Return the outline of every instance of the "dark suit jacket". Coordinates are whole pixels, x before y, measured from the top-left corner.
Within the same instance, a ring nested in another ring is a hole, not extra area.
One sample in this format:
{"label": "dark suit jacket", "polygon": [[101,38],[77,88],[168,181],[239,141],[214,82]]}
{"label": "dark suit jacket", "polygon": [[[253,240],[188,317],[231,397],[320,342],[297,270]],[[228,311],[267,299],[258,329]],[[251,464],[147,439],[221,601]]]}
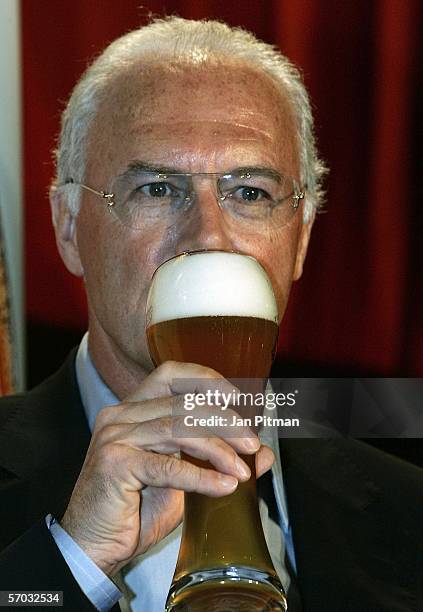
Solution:
{"label": "dark suit jacket", "polygon": [[[359,441],[339,438],[330,440],[291,439],[281,440],[281,454],[290,515],[293,527],[299,586],[305,612],[423,612],[423,469]],[[45,525],[44,518],[50,511],[58,520],[63,515],[84,459],[91,438],[76,384],[73,353],[58,373],[25,395],[3,398],[0,403],[0,551],[0,590],[64,590],[64,610],[75,611],[93,610],[92,606],[78,587]]]}

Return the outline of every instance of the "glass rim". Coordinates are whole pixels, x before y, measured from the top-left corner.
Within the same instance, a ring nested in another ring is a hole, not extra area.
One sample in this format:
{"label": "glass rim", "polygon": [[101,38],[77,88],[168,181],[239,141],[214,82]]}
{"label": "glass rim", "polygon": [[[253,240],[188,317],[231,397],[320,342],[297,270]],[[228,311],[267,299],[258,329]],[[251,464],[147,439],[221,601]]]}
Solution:
{"label": "glass rim", "polygon": [[189,256],[205,254],[210,253],[224,253],[230,255],[237,255],[245,257],[252,259],[261,267],[263,271],[267,274],[267,273],[264,267],[254,256],[247,253],[243,253],[239,251],[213,248],[211,249],[204,248],[202,249],[197,249],[184,251],[169,258],[164,261],[156,268],[151,276],[151,281],[152,281],[157,272],[164,266],[169,263],[176,259]]}

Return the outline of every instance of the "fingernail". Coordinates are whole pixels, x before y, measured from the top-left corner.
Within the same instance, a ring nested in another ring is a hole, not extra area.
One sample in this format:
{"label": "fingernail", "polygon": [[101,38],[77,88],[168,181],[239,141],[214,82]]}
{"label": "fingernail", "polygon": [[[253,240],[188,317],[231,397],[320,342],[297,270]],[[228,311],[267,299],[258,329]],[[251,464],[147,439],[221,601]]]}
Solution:
{"label": "fingernail", "polygon": [[256,437],[247,437],[249,438],[245,438],[244,442],[245,446],[248,450],[255,451],[255,452],[259,450],[260,446],[260,440]]}
{"label": "fingernail", "polygon": [[221,484],[224,488],[231,489],[235,489],[238,484],[238,480],[232,476],[226,475],[221,474],[220,478]]}
{"label": "fingernail", "polygon": [[236,468],[241,477],[247,479],[251,476],[251,473],[249,469],[241,459],[238,456],[235,462]]}

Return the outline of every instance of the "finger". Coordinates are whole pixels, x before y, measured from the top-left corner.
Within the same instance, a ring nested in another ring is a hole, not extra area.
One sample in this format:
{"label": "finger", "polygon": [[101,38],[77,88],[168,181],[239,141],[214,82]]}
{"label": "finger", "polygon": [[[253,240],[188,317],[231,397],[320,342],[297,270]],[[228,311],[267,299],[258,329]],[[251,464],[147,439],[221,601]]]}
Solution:
{"label": "finger", "polygon": [[[118,444],[122,446],[144,451],[168,455],[182,451],[191,456],[204,461],[208,461],[218,470],[244,481],[250,477],[250,471],[247,465],[238,455],[234,447],[236,442],[238,451],[244,454],[251,453],[253,441],[249,438],[237,438],[225,440],[214,436],[207,436],[204,429],[200,428],[193,432],[196,437],[182,438],[173,435],[173,430],[175,418],[166,417],[132,425],[122,424],[114,424],[106,426],[97,436],[98,444],[103,445]],[[255,451],[260,446],[257,438]]]}
{"label": "finger", "polygon": [[132,479],[125,478],[126,486],[129,491],[139,491],[143,485],[155,487],[172,488],[189,492],[195,492],[215,497],[226,495],[233,492],[238,484],[238,479],[230,475],[213,470],[197,466],[187,461],[170,456],[133,449],[130,461],[129,454],[125,452],[125,466],[118,466],[117,469],[129,470]]}
{"label": "finger", "polygon": [[167,361],[154,370],[143,382],[137,390],[125,399],[125,402],[133,402],[168,396],[177,394],[206,392],[210,388],[208,381],[213,381],[217,388],[228,394],[238,390],[235,386],[230,383],[217,371],[207,367],[196,364],[171,361]]}
{"label": "finger", "polygon": [[[208,438],[214,436],[223,438],[240,453],[249,454],[256,453],[260,445],[259,438],[240,416],[236,411],[227,408],[223,414],[218,406],[199,406],[194,413],[183,411],[184,396],[176,396],[127,404],[117,411],[104,414],[104,410],[109,411],[109,407],[100,412],[96,422],[97,430],[106,427],[113,433],[116,426],[125,424],[134,425],[165,419],[162,423],[155,423],[153,427],[164,438]],[[126,433],[131,434],[127,441],[133,442],[134,435],[139,435],[139,439],[145,439],[140,436],[147,434],[149,429],[127,429],[123,428],[120,435],[123,442]],[[154,444],[159,440],[155,438],[148,438],[148,444]],[[234,422],[242,424],[229,425]],[[225,425],[221,425],[223,419]],[[159,452],[168,452],[164,450]]]}
{"label": "finger", "polygon": [[[219,405],[211,404],[196,407],[195,411],[188,411],[184,409],[184,396],[178,396],[174,398],[174,405],[172,411],[172,416],[177,417],[174,422],[174,435],[180,437],[193,437],[193,432],[201,437],[213,434],[224,439],[233,440],[235,445],[239,444],[241,440],[247,438],[251,440],[251,444],[247,442],[247,446],[251,446],[251,452],[256,452],[260,445],[258,436],[251,427],[251,419],[244,418],[237,412],[231,408],[225,408],[224,412]],[[243,441],[241,450],[245,453]]]}
{"label": "finger", "polygon": [[[238,412],[229,408],[222,412],[219,406],[213,405],[200,406],[193,412],[187,412],[183,406],[184,396],[177,396],[172,399],[171,415],[172,419],[172,436],[178,438],[206,437],[215,436],[225,439],[236,449],[244,453],[256,453],[260,445],[260,441],[257,435],[247,423],[247,420],[242,418]],[[151,420],[157,417],[153,405],[148,411],[151,415]],[[123,414],[122,418],[127,418],[128,414]],[[132,414],[136,414],[135,410]]]}
{"label": "finger", "polygon": [[274,453],[271,448],[265,445],[262,445],[256,455],[256,473],[257,477],[259,477],[270,469],[275,461],[275,457]]}

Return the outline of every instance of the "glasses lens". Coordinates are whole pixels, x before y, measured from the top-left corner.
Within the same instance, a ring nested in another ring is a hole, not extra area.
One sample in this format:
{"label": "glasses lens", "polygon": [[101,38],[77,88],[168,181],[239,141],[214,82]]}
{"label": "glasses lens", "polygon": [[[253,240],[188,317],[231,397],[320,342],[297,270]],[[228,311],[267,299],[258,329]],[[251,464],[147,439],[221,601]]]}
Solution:
{"label": "glasses lens", "polygon": [[111,189],[114,194],[114,205],[112,210],[122,223],[134,229],[143,229],[158,223],[168,224],[176,222],[178,215],[189,205],[190,179],[184,175],[168,175],[146,172],[131,172],[124,176],[118,177]]}
{"label": "glasses lens", "polygon": [[296,209],[294,195],[298,191],[293,180],[282,176],[275,172],[247,171],[240,171],[225,175],[220,179],[219,188],[223,208],[236,220],[240,223],[249,224],[254,231],[266,230],[272,227],[280,227],[286,224],[294,216]]}

